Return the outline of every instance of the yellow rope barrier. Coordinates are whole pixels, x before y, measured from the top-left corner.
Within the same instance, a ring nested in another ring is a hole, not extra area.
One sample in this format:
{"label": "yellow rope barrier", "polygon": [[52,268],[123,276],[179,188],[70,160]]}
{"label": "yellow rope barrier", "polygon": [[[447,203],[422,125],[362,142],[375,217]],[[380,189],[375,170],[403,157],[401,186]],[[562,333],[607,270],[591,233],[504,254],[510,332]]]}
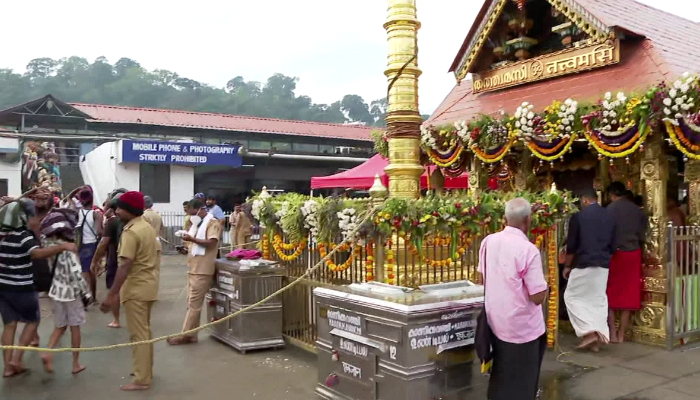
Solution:
{"label": "yellow rope barrier", "polygon": [[[202,325],[197,328],[182,332],[159,337],[152,339],[143,341],[103,346],[79,348],[61,348],[53,349],[24,346],[0,346],[0,350],[20,350],[32,352],[60,353],[63,352],[90,352],[111,350],[135,346],[152,344],[172,338],[190,335],[216,325],[227,321],[241,314],[259,306],[295,286],[302,280],[306,278],[317,269],[324,264],[326,259],[330,258],[335,253],[340,246],[338,246],[331,251],[316,264],[310,268],[302,275],[284,287],[265,298],[251,305],[245,307],[219,320]],[[349,238],[353,238],[366,221],[374,214],[376,207],[369,211],[365,217],[350,234],[345,237]],[[349,241],[346,239],[341,244]]]}

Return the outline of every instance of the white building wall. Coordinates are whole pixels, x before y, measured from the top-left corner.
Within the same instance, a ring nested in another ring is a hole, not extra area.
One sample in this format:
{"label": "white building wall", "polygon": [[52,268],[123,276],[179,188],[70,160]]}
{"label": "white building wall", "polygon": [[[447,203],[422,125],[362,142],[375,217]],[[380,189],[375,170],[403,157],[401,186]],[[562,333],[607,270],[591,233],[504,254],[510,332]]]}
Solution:
{"label": "white building wall", "polygon": [[[84,161],[80,161],[80,169],[85,183],[93,187],[96,203],[101,205],[110,193],[117,188],[125,188],[129,190],[140,190],[140,169],[138,163],[122,163],[118,162],[121,158],[119,142],[109,142],[103,144],[87,154]],[[192,198],[194,187],[194,168],[176,165],[170,165],[170,203],[156,203],[153,208],[161,212],[168,211],[181,211],[183,202]]]}
{"label": "white building wall", "polygon": [[21,195],[21,161],[14,163],[10,163],[0,162],[0,179],[6,179],[8,182],[8,196],[17,196]]}
{"label": "white building wall", "polygon": [[[21,177],[22,164],[21,157],[18,157],[18,162],[11,163],[0,161],[0,179],[6,179],[8,183],[8,196],[18,196],[22,194],[21,187],[21,183],[22,175]],[[3,137],[0,140],[0,153],[6,153],[11,154],[20,152],[19,139]]]}

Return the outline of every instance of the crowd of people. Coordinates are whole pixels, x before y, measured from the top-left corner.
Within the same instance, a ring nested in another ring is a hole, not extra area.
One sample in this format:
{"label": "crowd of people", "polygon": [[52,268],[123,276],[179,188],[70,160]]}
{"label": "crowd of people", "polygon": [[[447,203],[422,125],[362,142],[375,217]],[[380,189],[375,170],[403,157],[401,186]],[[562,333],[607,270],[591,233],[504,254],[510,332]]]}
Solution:
{"label": "crowd of people", "polygon": [[[86,311],[98,304],[97,281],[104,274],[107,292],[99,306],[102,312],[111,313],[113,318],[108,327],[121,328],[120,311],[124,311],[128,331],[132,342],[152,339],[150,323],[153,304],[157,299],[162,249],[161,239],[164,229],[161,215],[153,209],[153,200],[139,192],[116,188],[100,208],[96,206],[92,189],[88,186],[77,188],[60,202],[50,187],[40,186],[17,199],[6,197],[0,202],[0,311],[3,321],[2,345],[39,346],[38,326],[41,319],[38,293],[46,293],[50,302],[54,328],[46,344],[46,348],[54,348],[65,332],[70,331],[72,348],[81,348],[81,327],[86,321]],[[215,259],[219,256],[221,237],[226,217],[214,197],[197,194],[192,200],[183,204],[186,216],[181,253],[188,255],[188,309],[182,331],[199,327],[205,294],[214,282]],[[144,390],[150,387],[153,374],[153,345],[139,345],[132,348],[132,382],[121,386],[121,390]],[[248,247],[252,231],[252,217],[246,207],[238,207],[229,219],[232,231],[232,242]],[[9,378],[29,371],[23,361],[23,350],[3,350],[4,366],[3,377]],[[194,334],[168,340],[169,345],[195,343],[198,337]],[[53,373],[53,353],[48,353],[41,356],[45,372]],[[79,352],[73,352],[72,374],[78,374],[87,368],[79,362]],[[25,324],[16,342],[18,324]]]}
{"label": "crowd of people", "polygon": [[[605,207],[599,204],[598,193],[592,188],[579,193],[582,209],[569,220],[568,236],[562,253],[563,275],[568,281],[563,295],[569,318],[577,336],[582,339],[577,348],[598,351],[602,344],[623,343],[632,312],[641,309],[643,256],[648,218],[643,209],[643,199],[633,194],[620,182],[612,182],[604,194],[610,203]],[[546,300],[547,284],[544,276],[540,252],[528,239],[531,221],[531,206],[525,199],[517,198],[507,202],[505,211],[506,227],[500,232],[487,236],[482,242],[479,254],[479,268],[485,287],[485,309],[492,340],[493,359],[488,394],[489,399],[533,399],[537,396],[539,373],[546,344],[546,332],[542,303]],[[673,225],[684,225],[684,214],[674,195],[668,197],[668,216]]]}

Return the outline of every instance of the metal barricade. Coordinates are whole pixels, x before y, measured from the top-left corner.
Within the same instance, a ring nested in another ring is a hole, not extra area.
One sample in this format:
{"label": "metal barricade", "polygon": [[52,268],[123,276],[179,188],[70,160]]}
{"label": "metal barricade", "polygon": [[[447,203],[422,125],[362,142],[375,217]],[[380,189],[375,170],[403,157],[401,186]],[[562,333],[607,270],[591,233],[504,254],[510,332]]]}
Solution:
{"label": "metal barricade", "polygon": [[[166,254],[173,254],[177,252],[173,244],[177,245],[182,243],[181,239],[175,235],[176,232],[184,229],[185,221],[185,212],[162,212],[160,213],[163,225],[163,232],[161,232],[161,237],[166,240],[163,243],[163,252]],[[221,247],[230,246],[231,243],[229,219],[230,213],[225,213],[225,223],[220,244]]]}
{"label": "metal barricade", "polygon": [[668,226],[668,244],[669,262],[667,266],[667,320],[667,348],[671,349],[676,346],[685,344],[690,340],[700,338],[700,255],[698,251],[700,247],[700,226]]}

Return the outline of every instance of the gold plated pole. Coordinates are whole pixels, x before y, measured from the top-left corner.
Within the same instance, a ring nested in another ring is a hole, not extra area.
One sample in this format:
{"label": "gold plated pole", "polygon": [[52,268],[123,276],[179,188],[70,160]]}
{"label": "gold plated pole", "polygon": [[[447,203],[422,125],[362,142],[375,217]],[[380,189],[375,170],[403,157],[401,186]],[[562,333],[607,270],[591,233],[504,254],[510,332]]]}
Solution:
{"label": "gold plated pole", "polygon": [[640,178],[644,182],[646,206],[646,210],[649,217],[649,224],[647,232],[646,254],[644,262],[644,280],[642,309],[636,313],[630,331],[632,339],[638,342],[665,346],[667,337],[672,332],[666,332],[666,322],[667,302],[673,300],[667,298],[669,286],[675,282],[668,282],[667,271],[668,256],[667,251],[667,221],[666,196],[668,173],[668,164],[661,135],[652,135],[645,147],[641,162]]}
{"label": "gold plated pole", "polygon": [[696,225],[700,224],[700,160],[689,160],[685,162],[685,182],[689,185],[688,194],[688,202],[689,206],[688,221],[688,225]]}
{"label": "gold plated pole", "polygon": [[388,0],[388,18],[384,25],[388,38],[388,66],[385,72],[389,86],[387,100],[388,105],[386,118],[389,141],[389,165],[384,169],[389,177],[389,197],[416,198],[420,197],[420,179],[423,169],[420,164],[420,126],[422,122],[418,107],[418,79],[421,74],[417,61],[417,30],[421,27],[416,15],[416,0]]}

